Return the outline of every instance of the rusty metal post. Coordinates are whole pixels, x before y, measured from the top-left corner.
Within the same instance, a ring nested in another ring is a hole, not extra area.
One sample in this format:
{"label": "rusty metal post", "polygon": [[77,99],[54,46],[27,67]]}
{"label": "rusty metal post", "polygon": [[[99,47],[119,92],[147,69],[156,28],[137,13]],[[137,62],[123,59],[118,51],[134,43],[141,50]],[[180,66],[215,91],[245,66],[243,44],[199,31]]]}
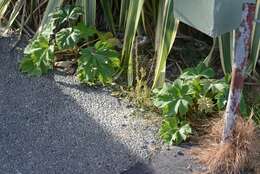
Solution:
{"label": "rusty metal post", "polygon": [[253,25],[255,9],[255,4],[251,3],[243,3],[243,10],[242,21],[236,33],[235,55],[235,59],[232,65],[232,77],[229,94],[228,101],[226,109],[224,116],[224,128],[222,138],[222,142],[225,143],[229,142],[232,135],[233,130],[235,126],[236,120],[239,110],[239,106],[241,97],[241,93],[244,85],[244,81],[245,71],[247,63],[247,59],[249,55],[250,51],[251,37]]}

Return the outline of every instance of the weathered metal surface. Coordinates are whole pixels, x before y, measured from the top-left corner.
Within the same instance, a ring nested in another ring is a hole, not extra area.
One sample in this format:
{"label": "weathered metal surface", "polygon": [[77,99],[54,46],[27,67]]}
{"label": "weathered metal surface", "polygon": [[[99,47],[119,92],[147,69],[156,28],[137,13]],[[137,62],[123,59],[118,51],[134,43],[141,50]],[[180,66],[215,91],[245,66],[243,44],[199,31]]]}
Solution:
{"label": "weathered metal surface", "polygon": [[241,97],[241,93],[243,88],[244,82],[244,78],[247,61],[248,55],[249,57],[251,38],[252,33],[254,18],[255,8],[255,4],[249,3],[244,3],[243,7],[242,20],[241,24],[236,33],[236,39],[235,58],[234,62],[232,66],[232,77],[230,89],[229,94],[228,101],[226,109],[224,116],[225,121],[222,140],[224,143],[229,141],[233,131],[235,124],[238,112],[239,112],[239,106]]}
{"label": "weathered metal surface", "polygon": [[243,0],[244,3],[256,3],[256,0]]}
{"label": "weathered metal surface", "polygon": [[174,13],[176,18],[182,22],[199,30],[212,37],[215,37],[238,28],[241,21],[242,11],[242,6],[243,2],[248,1],[255,3],[255,0],[174,0]]}

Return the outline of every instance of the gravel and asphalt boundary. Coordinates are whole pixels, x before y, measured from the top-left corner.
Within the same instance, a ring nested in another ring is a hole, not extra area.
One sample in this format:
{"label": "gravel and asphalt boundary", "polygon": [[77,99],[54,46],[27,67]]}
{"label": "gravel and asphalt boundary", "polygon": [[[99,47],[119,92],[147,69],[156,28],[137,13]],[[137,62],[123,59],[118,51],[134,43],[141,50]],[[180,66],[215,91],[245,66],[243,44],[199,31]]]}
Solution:
{"label": "gravel and asphalt boundary", "polygon": [[[41,77],[29,77],[19,72],[18,67],[18,63],[22,56],[22,50],[19,51],[16,49],[10,52],[11,45],[15,43],[15,37],[2,37],[0,40],[0,174],[117,174],[122,173],[131,174],[146,173],[167,174],[192,173],[191,159],[182,153],[183,148],[175,148],[170,151],[164,150],[153,158],[152,162],[148,165],[149,160],[154,153],[158,150],[157,147],[160,143],[156,137],[158,131],[157,127],[147,123],[143,118],[132,116],[134,109],[127,107],[127,104],[110,95],[109,89],[88,87],[79,84],[75,77],[54,73]],[[26,45],[22,41],[19,46],[22,48]]]}

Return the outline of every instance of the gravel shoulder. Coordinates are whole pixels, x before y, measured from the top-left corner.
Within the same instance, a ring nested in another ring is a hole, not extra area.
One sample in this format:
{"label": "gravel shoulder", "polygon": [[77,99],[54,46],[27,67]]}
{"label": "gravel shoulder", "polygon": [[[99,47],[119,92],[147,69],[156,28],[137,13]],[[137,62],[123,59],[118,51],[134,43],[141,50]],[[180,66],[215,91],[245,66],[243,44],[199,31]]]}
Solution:
{"label": "gravel shoulder", "polygon": [[[42,77],[37,78],[29,77],[20,73],[18,69],[18,63],[22,56],[22,52],[16,50],[9,52],[11,45],[15,43],[14,37],[0,37],[0,173],[7,174],[106,174],[131,173],[138,174],[138,172],[150,174],[150,173],[165,174],[192,173],[193,163],[191,166],[191,158],[181,153],[185,149],[178,147],[174,147],[170,150],[163,150],[159,152],[157,147],[162,145],[156,137],[158,129],[155,125],[149,124],[142,118],[132,116],[134,109],[127,107],[127,104],[110,95],[110,91],[107,89],[88,87],[79,84],[75,77],[55,73]],[[22,42],[20,45],[21,49],[26,45]]]}

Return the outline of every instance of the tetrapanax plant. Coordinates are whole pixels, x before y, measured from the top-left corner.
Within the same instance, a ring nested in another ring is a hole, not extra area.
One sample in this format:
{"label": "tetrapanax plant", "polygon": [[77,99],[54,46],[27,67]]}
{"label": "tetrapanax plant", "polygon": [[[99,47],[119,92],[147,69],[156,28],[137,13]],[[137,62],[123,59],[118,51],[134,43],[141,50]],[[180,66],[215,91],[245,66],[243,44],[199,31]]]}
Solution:
{"label": "tetrapanax plant", "polygon": [[192,104],[192,97],[190,93],[189,92],[189,86],[179,79],[177,79],[173,84],[169,85],[165,84],[163,88],[159,91],[155,91],[155,95],[154,102],[155,106],[162,109],[164,115],[169,116],[184,115],[188,112],[190,104],[191,106]]}
{"label": "tetrapanax plant", "polygon": [[65,6],[65,7],[57,9],[57,11],[51,14],[50,15],[53,21],[58,25],[64,25],[70,27],[79,19],[79,17],[83,15],[83,11],[81,7],[77,6]]}
{"label": "tetrapanax plant", "polygon": [[199,64],[196,68],[188,68],[181,74],[179,78],[175,80],[172,84],[165,84],[162,89],[154,90],[154,105],[162,110],[163,116],[164,114],[164,119],[160,130],[160,134],[164,141],[171,144],[174,143],[179,143],[185,140],[189,135],[191,133],[191,129],[187,121],[188,114],[194,112],[209,113],[223,109],[227,101],[227,98],[229,86],[229,82],[228,78],[226,78],[219,80],[214,79],[214,73],[213,69],[207,67],[203,64]]}
{"label": "tetrapanax plant", "polygon": [[189,68],[185,69],[181,75],[180,74],[180,79],[184,79],[189,80],[187,79],[203,78],[208,78],[206,79],[213,78],[215,75],[214,70],[212,68],[206,67],[206,65],[202,63],[198,64],[195,68]]}
{"label": "tetrapanax plant", "polygon": [[78,63],[77,76],[82,83],[93,84],[99,81],[103,84],[107,84],[112,82],[112,77],[116,70],[116,69],[120,67],[120,62],[119,55],[113,48],[110,44],[106,42],[99,41],[93,46],[95,47],[90,47],[82,49],[80,53],[80,57],[78,61]]}
{"label": "tetrapanax plant", "polygon": [[56,38],[56,43],[58,47],[59,50],[66,49],[71,49],[75,47],[79,41],[81,35],[80,30],[71,28],[63,28],[65,29],[61,29],[58,33],[57,31]]}
{"label": "tetrapanax plant", "polygon": [[33,76],[39,76],[45,74],[50,70],[53,68],[54,52],[54,47],[53,45],[49,45],[49,40],[45,37],[43,35],[39,35],[36,40],[35,40],[28,46],[27,47],[24,52],[25,56],[24,57],[20,63],[20,69],[23,73],[27,73]]}
{"label": "tetrapanax plant", "polygon": [[179,144],[187,139],[188,137],[192,132],[191,128],[188,123],[183,122],[185,121],[181,121],[176,117],[166,117],[163,121],[160,130],[160,135],[166,144]]}
{"label": "tetrapanax plant", "polygon": [[[73,63],[77,62],[77,75],[80,81],[83,83],[93,84],[99,82],[103,84],[111,83],[113,75],[120,65],[119,54],[115,51],[114,46],[116,40],[111,33],[102,33],[97,31],[95,27],[87,26],[81,22],[77,23],[79,18],[83,13],[80,7],[66,6],[49,15],[51,16],[50,22],[45,26],[43,31],[37,35],[33,41],[28,45],[25,51],[25,56],[20,65],[21,71],[29,74],[38,76],[47,73],[49,69],[53,69],[54,61],[64,61],[63,55],[66,54],[66,60]],[[63,58],[61,59],[54,59],[55,55]],[[69,54],[72,58],[67,58]],[[74,61],[75,59],[79,61]]]}
{"label": "tetrapanax plant", "polygon": [[75,26],[73,28],[74,30],[78,30],[80,32],[80,36],[81,38],[86,40],[87,39],[88,39],[98,33],[97,32],[97,31],[95,27],[91,26],[87,26],[83,23],[81,22],[79,23]]}

